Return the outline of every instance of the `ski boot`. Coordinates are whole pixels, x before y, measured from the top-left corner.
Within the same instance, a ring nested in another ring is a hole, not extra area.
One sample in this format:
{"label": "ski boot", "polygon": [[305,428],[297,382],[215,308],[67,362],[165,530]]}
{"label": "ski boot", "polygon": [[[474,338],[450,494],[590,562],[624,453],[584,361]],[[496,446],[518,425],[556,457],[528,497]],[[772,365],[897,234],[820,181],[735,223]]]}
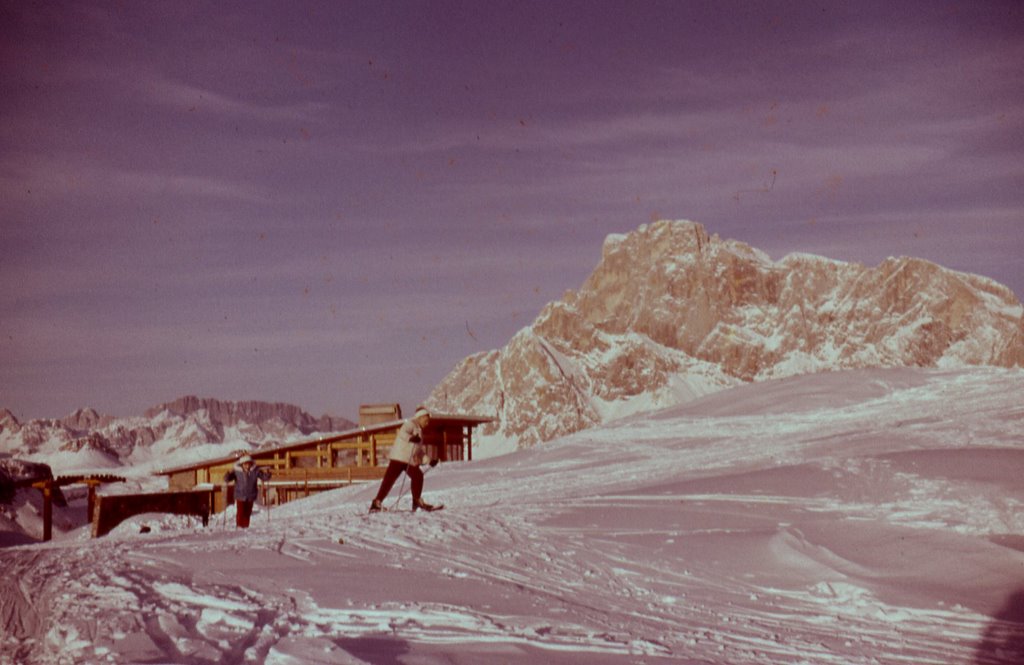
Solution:
{"label": "ski boot", "polygon": [[435,511],[440,510],[445,506],[441,505],[437,505],[437,506],[429,504],[420,499],[421,500],[414,500],[412,508],[413,512],[418,510],[422,510],[426,512],[431,512]]}

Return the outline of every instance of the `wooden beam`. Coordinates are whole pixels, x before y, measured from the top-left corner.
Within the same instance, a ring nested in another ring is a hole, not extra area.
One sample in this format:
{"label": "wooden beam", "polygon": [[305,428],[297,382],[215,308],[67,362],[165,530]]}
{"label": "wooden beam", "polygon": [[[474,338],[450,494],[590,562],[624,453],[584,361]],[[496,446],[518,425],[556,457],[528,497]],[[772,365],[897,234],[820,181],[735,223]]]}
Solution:
{"label": "wooden beam", "polygon": [[43,511],[44,528],[43,533],[43,541],[50,541],[52,538],[52,483],[47,483],[43,491],[43,496],[44,500]]}
{"label": "wooden beam", "polygon": [[44,501],[43,508],[43,518],[44,522],[43,533],[43,541],[50,541],[52,538],[52,482],[48,481],[43,490],[43,497]]}
{"label": "wooden beam", "polygon": [[44,480],[33,482],[31,486],[41,491],[43,500],[43,541],[49,541],[52,537],[52,499],[54,482],[52,478]]}
{"label": "wooden beam", "polygon": [[87,518],[91,521],[95,504],[96,490],[96,486],[100,483],[96,482],[87,482]]}

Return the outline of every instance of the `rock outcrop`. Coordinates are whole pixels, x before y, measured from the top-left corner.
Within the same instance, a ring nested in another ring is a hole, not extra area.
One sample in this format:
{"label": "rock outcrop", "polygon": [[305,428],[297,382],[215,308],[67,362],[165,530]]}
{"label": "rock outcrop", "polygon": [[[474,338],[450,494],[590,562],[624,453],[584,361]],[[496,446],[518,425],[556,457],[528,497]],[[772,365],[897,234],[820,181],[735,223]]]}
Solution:
{"label": "rock outcrop", "polygon": [[952,367],[969,365],[1024,366],[1024,309],[1011,290],[985,277],[952,271],[918,258],[890,258],[875,268],[804,254],[789,255],[777,262],[748,245],[710,235],[697,223],[661,221],[606,239],[599,264],[580,289],[545,307],[532,325],[517,333],[504,348],[474,355],[461,362],[434,390],[428,402],[441,409],[495,415],[498,421],[480,432],[484,435],[511,438],[523,447],[579,430],[617,416],[685,401],[735,384],[836,369],[901,366]]}

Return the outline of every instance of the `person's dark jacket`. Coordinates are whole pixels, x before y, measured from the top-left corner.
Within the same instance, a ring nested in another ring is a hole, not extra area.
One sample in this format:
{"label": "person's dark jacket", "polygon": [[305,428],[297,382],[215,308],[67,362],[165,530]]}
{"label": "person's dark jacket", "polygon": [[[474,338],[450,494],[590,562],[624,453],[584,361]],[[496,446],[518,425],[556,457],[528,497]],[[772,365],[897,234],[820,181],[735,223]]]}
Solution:
{"label": "person's dark jacket", "polygon": [[247,473],[242,466],[237,465],[229,471],[225,473],[224,480],[225,483],[234,482],[235,486],[234,495],[235,500],[254,502],[258,497],[258,480],[268,480],[271,476],[270,470],[253,465]]}

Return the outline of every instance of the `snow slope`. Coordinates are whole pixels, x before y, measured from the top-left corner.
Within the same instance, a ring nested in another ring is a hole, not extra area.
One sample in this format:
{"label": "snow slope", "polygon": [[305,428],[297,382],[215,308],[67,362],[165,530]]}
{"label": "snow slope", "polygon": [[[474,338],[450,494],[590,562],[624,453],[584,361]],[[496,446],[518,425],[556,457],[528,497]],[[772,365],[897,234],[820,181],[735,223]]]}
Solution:
{"label": "snow slope", "polygon": [[826,373],[742,386],[660,412],[635,416],[499,458],[440,466],[428,474],[426,499],[449,504],[442,514],[411,514],[407,492],[395,513],[365,515],[374,486],[337,490],[255,515],[254,528],[240,533],[218,518],[209,529],[164,517],[158,530],[140,535],[137,521],[95,542],[75,533],[57,543],[0,549],[3,662],[50,663],[117,662],[416,663],[747,663],[895,664],[1020,663],[1024,651],[1024,371],[976,367],[958,370],[878,369]]}

